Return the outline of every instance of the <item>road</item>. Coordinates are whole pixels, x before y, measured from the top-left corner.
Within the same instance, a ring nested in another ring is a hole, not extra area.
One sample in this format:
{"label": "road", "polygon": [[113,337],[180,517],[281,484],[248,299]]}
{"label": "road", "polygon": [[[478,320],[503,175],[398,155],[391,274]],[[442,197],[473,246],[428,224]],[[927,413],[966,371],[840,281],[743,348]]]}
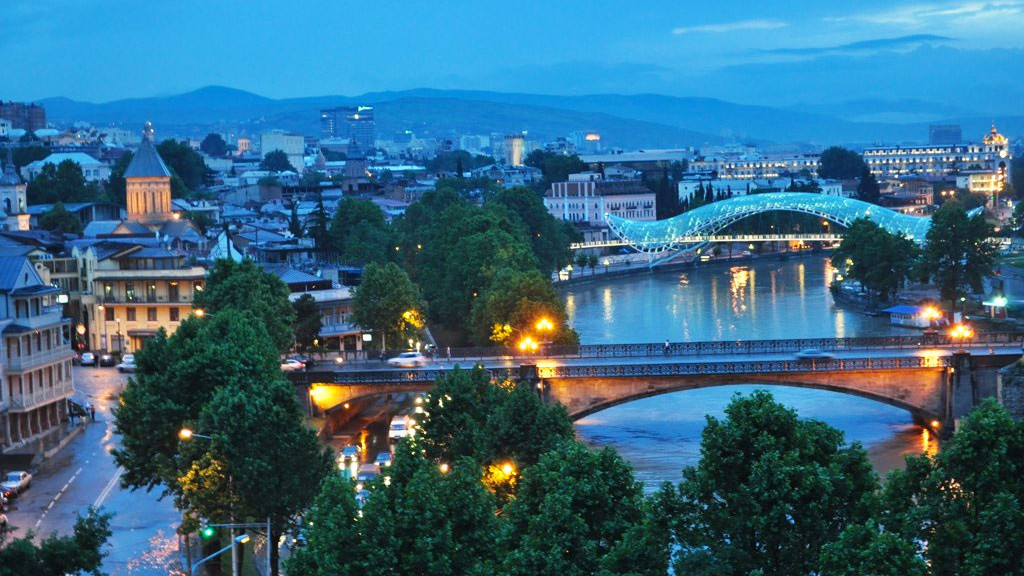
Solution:
{"label": "road", "polygon": [[75,438],[36,472],[31,488],[12,502],[8,516],[16,536],[23,536],[29,529],[42,538],[54,532],[64,535],[71,534],[76,517],[90,506],[100,506],[114,514],[111,524],[112,533],[102,571],[112,576],[127,575],[165,575],[171,573],[168,566],[175,561],[177,552],[175,528],[181,518],[170,499],[158,500],[159,494],[127,491],[119,487],[120,473],[110,452],[120,444],[114,430],[112,411],[127,377],[110,368],[74,367],[74,380],[77,391],[74,399],[82,403],[91,402],[96,408],[96,422],[84,424],[85,431]]}

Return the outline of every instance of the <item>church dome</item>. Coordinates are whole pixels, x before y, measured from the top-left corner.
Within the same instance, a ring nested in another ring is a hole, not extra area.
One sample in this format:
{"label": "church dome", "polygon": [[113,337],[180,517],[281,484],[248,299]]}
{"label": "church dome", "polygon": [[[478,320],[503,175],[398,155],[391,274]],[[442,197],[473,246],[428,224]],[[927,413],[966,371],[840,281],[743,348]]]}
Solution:
{"label": "church dome", "polygon": [[998,132],[994,124],[993,124],[989,133],[985,136],[983,140],[984,144],[993,145],[1003,145],[1008,143],[1008,139],[1004,136]]}

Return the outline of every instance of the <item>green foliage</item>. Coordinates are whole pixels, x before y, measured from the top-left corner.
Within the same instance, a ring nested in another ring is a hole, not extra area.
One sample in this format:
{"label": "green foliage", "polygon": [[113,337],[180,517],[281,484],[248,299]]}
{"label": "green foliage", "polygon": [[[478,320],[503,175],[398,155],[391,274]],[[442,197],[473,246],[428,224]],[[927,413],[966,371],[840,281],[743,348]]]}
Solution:
{"label": "green foliage", "polygon": [[297,172],[296,168],[290,164],[287,154],[280,150],[273,150],[266,154],[260,164],[260,169],[275,172],[282,172],[286,171]]}
{"label": "green foliage", "polygon": [[304,234],[304,229],[298,215],[297,209],[298,203],[293,200],[289,221],[289,232],[296,238],[301,238]]}
{"label": "green foliage", "polygon": [[[832,265],[860,283],[866,289],[878,293],[883,300],[888,300],[889,296],[896,293],[905,279],[909,276],[919,251],[913,241],[902,235],[894,235],[866,218],[859,218],[853,222],[844,235],[841,245],[832,254]],[[846,265],[849,260],[852,264]]]}
{"label": "green foliage", "polygon": [[820,549],[835,540],[848,524],[867,521],[878,481],[860,444],[847,445],[841,432],[822,423],[798,419],[795,412],[780,405],[766,391],[756,391],[748,397],[736,396],[727,408],[724,421],[709,416],[702,436],[700,464],[683,470],[684,479],[676,491],[666,484],[663,497],[668,504],[663,510],[678,547],[674,567],[676,574],[721,574],[777,576],[814,573],[818,569]]}
{"label": "green foliage", "polygon": [[460,164],[465,172],[466,171],[496,163],[493,157],[481,155],[475,155],[463,150],[456,150],[451,152],[439,154],[426,163],[426,167],[427,171],[432,173],[443,172],[457,172]]}
{"label": "green foliage", "polygon": [[57,165],[50,163],[45,164],[37,175],[28,185],[26,195],[28,204],[51,204],[59,202],[70,203],[96,201],[99,197],[99,189],[95,183],[87,182],[78,164],[69,159],[61,162]]}
{"label": "green foliage", "polygon": [[0,576],[64,576],[69,574],[88,573],[100,576],[99,568],[106,554],[102,549],[111,535],[110,522],[112,515],[90,507],[85,515],[76,519],[71,536],[59,536],[55,533],[41,540],[38,545],[34,541],[34,535],[30,532],[21,538],[6,542],[0,537]]}
{"label": "green foliage", "polygon": [[[568,324],[568,319],[559,295],[552,286],[550,280],[536,270],[521,272],[500,270],[489,287],[473,301],[470,323],[472,338],[477,345],[486,346],[497,344],[512,345],[522,337],[528,336],[537,342],[552,342],[556,344],[578,344],[578,336]],[[541,319],[548,319],[554,326],[551,330],[539,330],[536,325]]]}
{"label": "green foliage", "polygon": [[957,202],[945,202],[932,217],[932,224],[927,234],[922,261],[922,271],[938,288],[943,299],[954,302],[969,292],[978,293],[982,291],[984,278],[992,274],[997,247],[988,240],[993,234],[992,227],[986,223],[981,213],[970,219]]}
{"label": "green foliage", "polygon": [[863,201],[873,203],[878,203],[880,196],[880,187],[878,181],[865,165],[860,174],[857,189],[857,198]]}
{"label": "green foliage", "polygon": [[228,148],[227,144],[221,135],[217,133],[209,133],[200,144],[200,150],[212,157],[222,157],[226,156],[228,152]]}
{"label": "green foliage", "polygon": [[823,151],[819,160],[818,174],[821,178],[832,179],[851,179],[859,177],[866,166],[859,153],[837,146],[832,146]]}
{"label": "green foliage", "polygon": [[1024,427],[991,397],[974,409],[970,415],[962,420],[956,434],[934,458],[926,455],[908,458],[906,470],[893,472],[886,484],[883,503],[885,527],[919,544],[918,552],[926,559],[934,576],[948,576],[994,574],[1017,576],[1024,574],[1024,541],[1015,537],[1024,527]]}
{"label": "green foliage", "polygon": [[15,166],[18,170],[33,162],[44,159],[52,153],[50,149],[44,146],[35,145],[29,146],[20,146],[12,148],[12,159]]}
{"label": "green foliage", "polygon": [[183,190],[175,192],[174,181],[174,176],[178,177],[186,190],[195,190],[203,186],[207,168],[201,155],[190,147],[188,142],[170,139],[160,142],[156,147],[157,151],[172,172],[172,192],[177,198],[185,195]]}
{"label": "green foliage", "polygon": [[523,162],[527,165],[541,169],[543,176],[543,188],[549,188],[551,183],[567,181],[570,174],[586,171],[589,167],[576,155],[565,155],[554,152],[550,152],[539,149],[535,149],[527,155]]}
{"label": "green foliage", "polygon": [[125,151],[117,161],[112,165],[110,174],[106,184],[106,193],[112,203],[113,202],[125,207],[127,198],[126,183],[124,174],[133,157],[133,153],[129,151]]}
{"label": "green foliage", "polygon": [[358,518],[359,510],[354,496],[355,492],[352,482],[345,475],[331,474],[325,478],[311,507],[304,517],[304,528],[310,525],[306,547],[296,549],[295,553],[285,562],[286,574],[291,576],[361,576],[367,563],[366,559],[367,553],[363,545]]}
{"label": "green foliage", "polygon": [[208,272],[205,290],[196,294],[195,307],[204,309],[210,315],[230,308],[241,311],[249,311],[265,326],[278,351],[284,352],[291,347],[295,314],[288,296],[290,290],[278,277],[266,272],[251,260],[246,258],[241,264],[228,259],[222,259]]}
{"label": "green foliage", "polygon": [[854,524],[847,527],[841,534],[838,540],[825,546],[822,552],[820,576],[929,576],[928,567],[910,541],[896,534],[884,530],[873,521],[862,524]]}
{"label": "green foliage", "polygon": [[200,233],[205,236],[207,232],[214,226],[215,222],[208,212],[204,211],[194,211],[190,210],[185,212],[185,218],[192,222],[198,229]]}
{"label": "green foliage", "polygon": [[517,220],[529,239],[542,273],[549,274],[562,268],[570,262],[572,256],[569,244],[579,239],[579,234],[569,223],[558,220],[552,216],[544,205],[541,196],[528,188],[513,188],[501,190],[491,201],[507,208]]}
{"label": "green foliage", "polygon": [[304,294],[293,303],[296,319],[294,339],[297,347],[301,350],[307,350],[312,349],[322,327],[320,309],[315,299],[310,294]]}
{"label": "green foliage", "polygon": [[339,202],[337,211],[330,224],[329,235],[331,243],[343,262],[358,264],[387,262],[393,251],[391,233],[380,208],[370,200],[358,199],[346,197]]}
{"label": "green foliage", "polygon": [[313,187],[314,186],[319,186],[321,182],[329,181],[330,179],[325,173],[317,170],[307,170],[300,176],[300,185]]}
{"label": "green foliage", "polygon": [[58,201],[53,207],[39,218],[39,227],[42,229],[60,233],[75,234],[80,234],[83,229],[82,223],[76,215],[66,210],[63,204]]}
{"label": "green foliage", "polygon": [[353,303],[353,317],[357,324],[380,335],[383,349],[389,339],[393,348],[401,348],[406,338],[416,335],[423,326],[423,311],[424,305],[418,289],[411,281],[403,270],[393,263],[380,264],[372,263],[365,267],[361,284],[356,288]]}

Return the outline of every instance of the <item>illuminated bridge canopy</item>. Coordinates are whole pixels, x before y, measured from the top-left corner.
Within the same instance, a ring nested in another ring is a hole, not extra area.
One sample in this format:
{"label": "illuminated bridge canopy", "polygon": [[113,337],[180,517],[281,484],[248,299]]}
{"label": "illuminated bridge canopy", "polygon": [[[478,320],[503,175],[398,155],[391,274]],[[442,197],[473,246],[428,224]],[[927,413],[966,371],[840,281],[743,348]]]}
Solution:
{"label": "illuminated bridge canopy", "polygon": [[757,214],[775,211],[788,211],[813,215],[846,227],[859,218],[867,218],[892,233],[900,233],[917,242],[923,242],[931,224],[931,218],[906,215],[883,207],[858,200],[815,193],[782,192],[740,196],[702,206],[669,219],[643,222],[624,219],[610,214],[605,216],[607,222],[616,235],[632,247],[642,252],[653,253],[665,252],[681,244],[692,241],[693,237],[711,235],[740,220]]}

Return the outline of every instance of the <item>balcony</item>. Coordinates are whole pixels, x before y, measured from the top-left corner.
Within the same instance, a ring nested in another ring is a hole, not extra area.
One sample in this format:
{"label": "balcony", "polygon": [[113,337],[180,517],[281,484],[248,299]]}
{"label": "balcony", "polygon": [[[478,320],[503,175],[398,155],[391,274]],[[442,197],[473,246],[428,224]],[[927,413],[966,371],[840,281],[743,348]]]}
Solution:
{"label": "balcony", "polygon": [[21,412],[31,410],[57,400],[63,399],[69,397],[74,391],[74,387],[71,381],[66,381],[62,383],[55,383],[52,388],[45,388],[34,392],[30,394],[13,394],[10,400],[10,412]]}
{"label": "balcony", "polygon": [[13,356],[5,361],[5,372],[10,373],[18,373],[38,368],[38,367],[68,360],[72,357],[72,350],[65,344],[49,350],[38,351],[30,355]]}
{"label": "balcony", "polygon": [[25,317],[17,317],[12,320],[11,324],[21,327],[28,330],[34,330],[51,327],[57,325],[62,324],[62,305],[47,306],[42,308],[42,313],[38,315]]}
{"label": "balcony", "polygon": [[191,305],[193,301],[192,295],[180,295],[175,300],[166,295],[157,294],[155,297],[151,297],[143,295],[135,295],[130,298],[118,295],[99,296],[96,301],[101,304],[124,304],[133,305],[156,304],[172,304]]}
{"label": "balcony", "polygon": [[105,281],[137,281],[141,282],[149,280],[179,280],[192,281],[205,279],[206,271],[202,266],[178,269],[136,270],[96,270],[93,280],[94,282]]}

